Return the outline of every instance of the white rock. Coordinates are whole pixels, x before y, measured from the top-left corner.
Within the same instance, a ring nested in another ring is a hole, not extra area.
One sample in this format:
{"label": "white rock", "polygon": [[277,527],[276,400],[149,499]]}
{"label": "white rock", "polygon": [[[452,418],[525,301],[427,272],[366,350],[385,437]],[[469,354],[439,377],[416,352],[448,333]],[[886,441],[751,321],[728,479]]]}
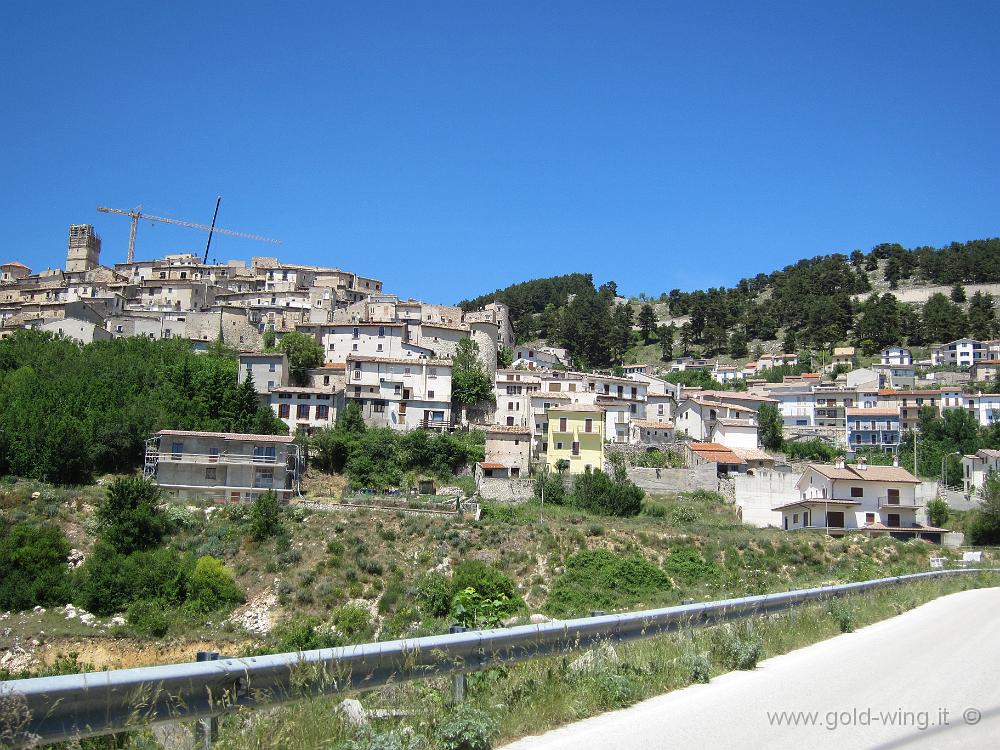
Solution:
{"label": "white rock", "polygon": [[113,626],[123,626],[126,624],[126,620],[124,616],[120,615],[116,615],[111,618],[110,623]]}
{"label": "white rock", "polygon": [[584,673],[608,666],[616,665],[620,662],[620,658],[614,649],[610,644],[604,643],[594,649],[588,651],[572,662],[568,666],[569,671],[576,673]]}
{"label": "white rock", "polygon": [[33,499],[38,499],[42,496],[41,495],[40,491],[34,491],[31,495],[32,500]]}
{"label": "white rock", "polygon": [[347,722],[356,726],[366,726],[368,723],[367,715],[360,701],[353,699],[345,699],[338,705],[336,710],[340,713]]}
{"label": "white rock", "polygon": [[552,619],[542,614],[535,613],[530,616],[529,621],[532,624],[542,624],[547,623],[552,621]]}
{"label": "white rock", "polygon": [[33,608],[33,612],[37,613],[42,614],[46,612],[46,609],[40,606],[36,606]]}

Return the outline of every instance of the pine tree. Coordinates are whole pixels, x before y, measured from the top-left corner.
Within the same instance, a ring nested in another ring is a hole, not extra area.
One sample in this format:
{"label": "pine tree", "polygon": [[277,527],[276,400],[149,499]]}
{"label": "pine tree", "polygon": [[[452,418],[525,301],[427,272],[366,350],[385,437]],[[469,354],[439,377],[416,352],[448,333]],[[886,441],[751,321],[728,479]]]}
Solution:
{"label": "pine tree", "polygon": [[643,305],[640,311],[638,319],[639,328],[645,344],[649,344],[651,339],[651,333],[655,330],[657,321],[655,311],[649,303]]}

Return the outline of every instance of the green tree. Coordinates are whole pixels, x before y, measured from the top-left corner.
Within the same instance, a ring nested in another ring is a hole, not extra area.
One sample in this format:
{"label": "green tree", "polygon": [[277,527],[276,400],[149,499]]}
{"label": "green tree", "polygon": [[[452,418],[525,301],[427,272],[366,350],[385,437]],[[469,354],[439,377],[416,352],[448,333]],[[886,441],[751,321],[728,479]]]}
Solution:
{"label": "green tree", "polygon": [[497,361],[497,365],[498,369],[505,369],[511,367],[513,360],[513,351],[508,347],[502,345],[498,348]]}
{"label": "green tree", "polygon": [[655,310],[651,304],[647,303],[641,307],[638,319],[638,323],[643,340],[645,344],[649,344],[651,340],[651,336],[657,325],[657,320]]}
{"label": "green tree", "polygon": [[795,331],[789,328],[786,332],[782,345],[782,351],[785,353],[796,353],[797,349],[797,340]]}
{"label": "green tree", "polygon": [[262,342],[264,351],[266,352],[275,351],[276,335],[273,328],[267,328],[262,335]]}
{"label": "green tree", "polygon": [[964,286],[957,284],[952,287],[950,295],[951,301],[958,304],[966,302],[966,292]]}
{"label": "green tree", "polygon": [[338,415],[337,424],[337,429],[348,433],[359,434],[364,432],[366,428],[361,407],[357,401],[352,399],[348,401],[343,411]]}
{"label": "green tree", "polygon": [[362,433],[357,440],[356,449],[351,452],[346,464],[346,471],[354,487],[374,489],[380,491],[399,486],[402,480],[401,457],[395,434],[388,428],[373,428]]}
{"label": "green tree", "polygon": [[778,407],[770,403],[762,403],[758,413],[758,426],[761,444],[768,450],[780,450],[783,444],[783,421]]}
{"label": "green tree", "polygon": [[936,293],[930,297],[924,306],[922,315],[923,319],[923,335],[925,340],[931,342],[948,342],[963,336],[967,325],[964,314],[961,309],[941,293]]}
{"label": "green tree", "polygon": [[280,350],[287,355],[290,376],[297,385],[303,386],[308,384],[308,371],[322,365],[324,356],[323,349],[314,337],[294,330],[283,335],[279,345]]}
{"label": "green tree", "polygon": [[746,333],[742,328],[738,328],[730,334],[729,341],[729,352],[730,356],[736,359],[740,359],[746,357],[748,352],[748,345]]}
{"label": "green tree", "polygon": [[197,611],[206,613],[234,606],[246,600],[236,583],[233,573],[219,560],[210,556],[203,556],[198,559],[188,579],[188,604]]}
{"label": "green tree", "polygon": [[72,588],[67,562],[70,546],[62,532],[54,526],[19,523],[11,526],[0,526],[0,570],[4,571],[0,579],[0,610],[20,611],[37,606],[48,606],[67,603]]}
{"label": "green tree", "polygon": [[661,350],[661,359],[666,362],[672,360],[674,355],[674,347],[675,327],[672,322],[668,325],[661,326],[659,330],[659,335]]}
{"label": "green tree", "polygon": [[495,401],[493,385],[478,356],[479,352],[479,346],[477,342],[469,337],[459,341],[452,365],[452,398],[455,403],[462,406],[466,406]]}
{"label": "green tree", "polygon": [[941,498],[935,498],[927,502],[927,509],[930,525],[941,528],[947,524],[950,516],[950,509],[947,501]]}
{"label": "green tree", "polygon": [[275,493],[270,490],[259,495],[254,499],[250,509],[249,517],[250,525],[250,536],[254,541],[261,542],[278,534],[282,528],[281,517],[281,505]]}
{"label": "green tree", "polygon": [[104,499],[95,512],[100,525],[102,537],[118,552],[124,554],[156,547],[168,531],[169,523],[157,507],[160,497],[159,487],[153,482],[137,476],[115,477],[109,485]]}
{"label": "green tree", "polygon": [[978,291],[971,298],[968,308],[969,335],[977,339],[984,340],[992,338],[996,335],[997,330],[993,297],[989,294]]}
{"label": "green tree", "polygon": [[969,526],[969,540],[972,545],[983,546],[991,546],[1000,545],[1000,478],[996,473],[991,471],[987,477],[980,491],[981,502]]}

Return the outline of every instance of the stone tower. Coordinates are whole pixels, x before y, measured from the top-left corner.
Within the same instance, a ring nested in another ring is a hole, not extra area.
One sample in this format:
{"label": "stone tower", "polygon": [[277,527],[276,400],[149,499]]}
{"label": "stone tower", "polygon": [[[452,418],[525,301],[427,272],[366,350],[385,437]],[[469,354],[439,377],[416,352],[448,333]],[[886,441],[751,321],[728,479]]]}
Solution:
{"label": "stone tower", "polygon": [[67,273],[92,270],[98,266],[101,247],[101,238],[95,233],[92,225],[75,225],[70,225],[66,266]]}

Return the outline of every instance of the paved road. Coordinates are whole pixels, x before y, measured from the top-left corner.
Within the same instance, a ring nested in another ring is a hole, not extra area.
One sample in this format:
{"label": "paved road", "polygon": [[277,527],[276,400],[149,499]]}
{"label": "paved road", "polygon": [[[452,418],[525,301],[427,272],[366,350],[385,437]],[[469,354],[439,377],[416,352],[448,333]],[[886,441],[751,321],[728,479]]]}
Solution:
{"label": "paved road", "polygon": [[[762,662],[754,672],[735,672],[649,700],[625,710],[609,713],[508,745],[504,750],[665,750],[669,748],[810,748],[881,748],[1000,748],[1000,588],[960,592],[931,602],[895,618]],[[813,719],[799,713],[799,726],[779,726],[779,712],[816,712]]]}

